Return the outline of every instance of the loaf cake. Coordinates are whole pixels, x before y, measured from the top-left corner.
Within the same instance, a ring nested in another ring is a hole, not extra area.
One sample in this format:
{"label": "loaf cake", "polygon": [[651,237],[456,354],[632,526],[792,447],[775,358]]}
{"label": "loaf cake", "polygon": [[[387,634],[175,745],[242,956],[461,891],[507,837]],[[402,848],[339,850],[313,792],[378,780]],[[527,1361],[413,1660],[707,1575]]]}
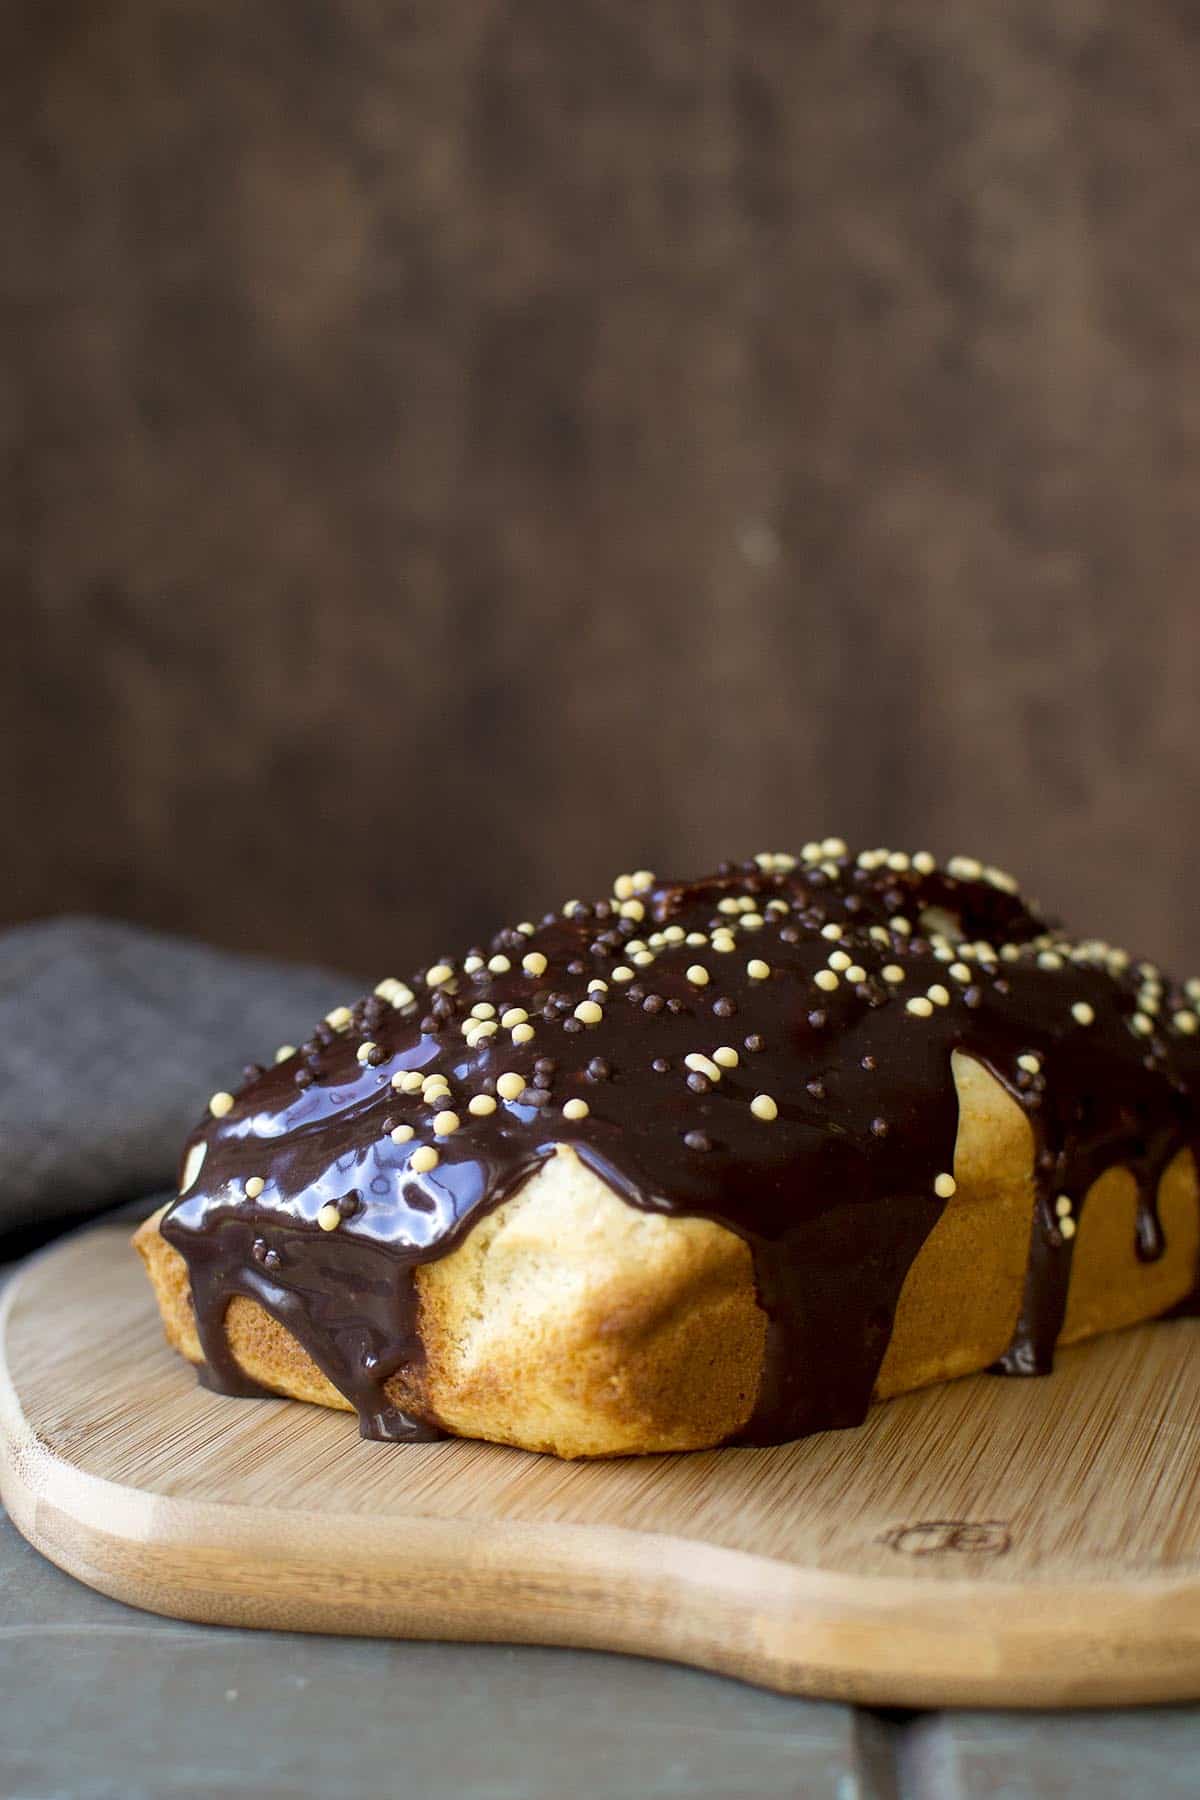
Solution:
{"label": "loaf cake", "polygon": [[1103,942],[1066,935],[1023,900],[1009,875],[971,859],[863,851],[829,838],[792,855],[765,853],[692,882],[623,874],[607,899],[567,906],[330,1012],[307,1040],[213,1097],[182,1158],[179,1194],[136,1233],[170,1341],[220,1393],[283,1395],[357,1412],[364,1437],[405,1441],[457,1434],[573,1457],[779,1442],[861,1422],[872,1401],[969,1372],[1048,1373],[1057,1346],[1190,1306],[1196,1288],[1200,1231],[1196,1164],[1200,991]]}

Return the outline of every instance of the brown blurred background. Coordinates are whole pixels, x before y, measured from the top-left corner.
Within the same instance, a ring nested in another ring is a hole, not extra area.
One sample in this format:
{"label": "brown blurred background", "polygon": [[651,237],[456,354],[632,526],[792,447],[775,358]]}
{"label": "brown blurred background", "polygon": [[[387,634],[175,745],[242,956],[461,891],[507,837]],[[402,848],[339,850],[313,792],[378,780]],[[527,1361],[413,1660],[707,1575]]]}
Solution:
{"label": "brown blurred background", "polygon": [[982,852],[1095,931],[1200,966],[1197,685],[1200,674],[1200,13],[1182,0],[830,1],[383,4],[383,0],[9,0],[0,23],[3,689],[3,921],[79,907],[376,972],[405,967],[637,864],[679,870],[833,831],[863,843]]}

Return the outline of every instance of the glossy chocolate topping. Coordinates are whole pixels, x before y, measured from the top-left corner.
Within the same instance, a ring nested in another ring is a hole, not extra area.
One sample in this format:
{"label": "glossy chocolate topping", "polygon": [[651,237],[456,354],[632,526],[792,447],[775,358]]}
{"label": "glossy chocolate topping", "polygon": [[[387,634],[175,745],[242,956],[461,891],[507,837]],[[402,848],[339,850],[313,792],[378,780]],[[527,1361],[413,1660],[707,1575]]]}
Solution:
{"label": "glossy chocolate topping", "polygon": [[389,1375],[421,1358],[413,1269],[451,1249],[478,1216],[506,1198],[564,1142],[628,1203],[649,1210],[713,1218],[747,1241],[769,1330],[765,1375],[743,1442],[775,1442],[863,1420],[907,1273],[951,1196],[958,1107],[950,1057],[958,1049],[984,1063],[1023,1108],[1035,1131],[1037,1195],[1022,1316],[1003,1368],[1024,1374],[1048,1370],[1064,1313],[1074,1230],[1089,1187],[1112,1164],[1132,1169],[1140,1192],[1137,1255],[1152,1261],[1165,1247],[1154,1204],[1162,1170],[1197,1134],[1200,983],[1182,986],[1100,942],[1065,938],[1024,904],[1010,878],[972,861],[868,852],[854,859],[837,839],[790,856],[765,855],[691,883],[622,876],[613,897],[505,931],[461,962],[435,963],[409,986],[394,980],[323,1022],[305,1044],[215,1102],[184,1155],[184,1188],[161,1228],[187,1261],[208,1383],[227,1393],[256,1392],[229,1356],[222,1321],[231,1296],[250,1296],[287,1327],[358,1411],[364,1436],[401,1439],[439,1435],[436,1420],[398,1413],[383,1392]]}

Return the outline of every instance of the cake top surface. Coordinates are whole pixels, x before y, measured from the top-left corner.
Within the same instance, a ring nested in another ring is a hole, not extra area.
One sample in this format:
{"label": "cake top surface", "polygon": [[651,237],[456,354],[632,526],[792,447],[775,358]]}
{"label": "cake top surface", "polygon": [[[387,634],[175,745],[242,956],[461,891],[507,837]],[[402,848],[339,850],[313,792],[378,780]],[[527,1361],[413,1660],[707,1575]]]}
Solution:
{"label": "cake top surface", "polygon": [[[459,959],[441,958],[407,981],[394,977],[323,1019],[308,1039],[210,1101],[209,1116],[190,1142],[167,1233],[192,1260],[228,1223],[254,1226],[248,1278],[261,1299],[303,1242],[353,1241],[409,1266],[449,1250],[480,1210],[499,1203],[565,1142],[633,1205],[717,1218],[752,1244],[761,1302],[779,1328],[781,1364],[838,1327],[846,1299],[839,1270],[858,1269],[861,1327],[822,1405],[822,1422],[845,1422],[883,1353],[903,1276],[952,1194],[957,1105],[950,1058],[957,1049],[981,1060],[1024,1109],[1036,1134],[1043,1278],[1013,1356],[1043,1361],[1065,1285],[1076,1214],[1091,1181],[1114,1161],[1128,1164],[1140,1181],[1144,1254],[1155,1254],[1154,1190],[1164,1162],[1193,1137],[1200,1072],[1200,981],[1180,984],[1104,942],[1067,936],[1040,917],[1005,873],[973,860],[874,850],[855,855],[828,838],[792,854],[766,853],[693,881],[662,880],[646,869],[618,877],[611,895],[506,928]],[[780,1393],[763,1406],[789,1412],[796,1404]]]}

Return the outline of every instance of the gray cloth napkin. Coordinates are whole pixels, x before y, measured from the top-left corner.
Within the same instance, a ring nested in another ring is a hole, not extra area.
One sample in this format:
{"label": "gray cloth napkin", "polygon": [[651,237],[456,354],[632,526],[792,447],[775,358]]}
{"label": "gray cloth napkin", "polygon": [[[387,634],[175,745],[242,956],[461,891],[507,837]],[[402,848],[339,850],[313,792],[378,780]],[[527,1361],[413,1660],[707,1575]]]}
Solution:
{"label": "gray cloth napkin", "polygon": [[22,926],[0,935],[0,1249],[7,1234],[67,1221],[173,1184],[181,1144],[215,1089],[236,1085],[245,1062],[269,1061],[280,1043],[300,1041],[324,1013],[359,990],[352,979],[326,971],[218,951],[201,944],[99,919],[70,917]]}

